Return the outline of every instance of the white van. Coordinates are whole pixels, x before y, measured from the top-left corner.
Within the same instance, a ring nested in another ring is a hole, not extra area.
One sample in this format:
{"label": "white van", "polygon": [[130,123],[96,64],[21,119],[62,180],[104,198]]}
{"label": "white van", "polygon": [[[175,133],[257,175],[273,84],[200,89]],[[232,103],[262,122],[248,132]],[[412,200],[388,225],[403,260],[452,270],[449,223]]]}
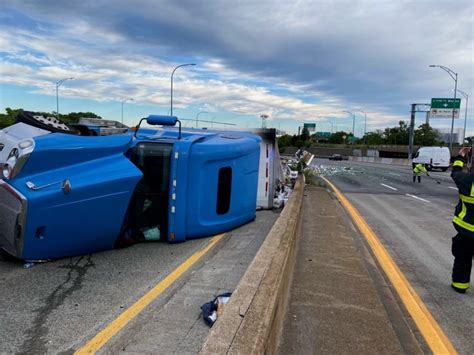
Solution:
{"label": "white van", "polygon": [[419,163],[424,164],[427,170],[431,170],[434,168],[440,169],[445,172],[449,167],[450,163],[450,152],[448,147],[420,147],[413,159],[413,166]]}

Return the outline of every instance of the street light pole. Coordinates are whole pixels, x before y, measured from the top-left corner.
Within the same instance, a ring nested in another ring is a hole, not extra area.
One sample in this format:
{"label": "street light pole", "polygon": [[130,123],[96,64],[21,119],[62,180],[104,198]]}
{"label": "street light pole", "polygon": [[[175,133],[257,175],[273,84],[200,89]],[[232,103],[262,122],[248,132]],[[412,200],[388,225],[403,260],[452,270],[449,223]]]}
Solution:
{"label": "street light pole", "polygon": [[170,115],[173,116],[173,77],[176,70],[181,67],[186,66],[194,66],[197,64],[193,63],[185,63],[187,64],[182,64],[175,67],[172,72],[171,76],[171,80],[170,99]]}
{"label": "street light pole", "polygon": [[366,135],[367,119],[367,114],[366,112],[362,110],[358,110],[358,111],[363,113],[365,117],[364,126],[364,136]]}
{"label": "street light pole", "polygon": [[463,95],[466,100],[465,107],[465,118],[464,122],[463,139],[462,144],[464,145],[466,133],[466,127],[468,108],[468,103],[469,95],[465,92],[459,89],[456,90]]}
{"label": "street light pole", "polygon": [[209,113],[206,111],[203,111],[199,112],[196,116],[196,122],[195,120],[196,124],[196,128],[198,128],[198,121],[199,123],[198,119],[200,114],[205,113]]}
{"label": "street light pole", "polygon": [[68,77],[70,78],[65,78],[57,81],[56,84],[56,97],[57,105],[56,114],[58,120],[59,118],[59,86],[64,82],[67,80],[71,80],[75,79],[72,77]]}
{"label": "street light pole", "polygon": [[450,76],[455,82],[454,95],[454,99],[452,113],[452,119],[451,126],[450,139],[449,148],[451,152],[453,140],[453,129],[454,125],[455,109],[454,105],[455,105],[457,90],[458,92],[457,87],[458,73],[455,73],[454,71],[447,67],[439,65],[429,65],[430,68],[438,67],[447,72]]}
{"label": "street light pole", "polygon": [[263,115],[260,115],[261,120],[262,118],[262,128],[266,128],[266,118],[267,120],[269,116],[266,114],[261,114]]}
{"label": "street light pole", "polygon": [[367,120],[367,116],[366,112],[362,110],[358,110],[358,111],[363,113],[365,117],[364,124],[364,145],[366,141],[366,134]]}
{"label": "street light pole", "polygon": [[353,139],[354,141],[355,133],[355,114],[351,113],[353,112],[347,111],[342,111],[350,114],[351,114],[353,119],[353,125],[352,129]]}
{"label": "street light pole", "polygon": [[332,121],[328,121],[331,125],[331,133],[332,135],[334,131],[333,128],[333,122]]}
{"label": "street light pole", "polygon": [[127,101],[134,101],[134,99],[133,98],[129,98],[127,99],[122,101],[121,104],[121,122],[123,125],[123,111],[124,103]]}

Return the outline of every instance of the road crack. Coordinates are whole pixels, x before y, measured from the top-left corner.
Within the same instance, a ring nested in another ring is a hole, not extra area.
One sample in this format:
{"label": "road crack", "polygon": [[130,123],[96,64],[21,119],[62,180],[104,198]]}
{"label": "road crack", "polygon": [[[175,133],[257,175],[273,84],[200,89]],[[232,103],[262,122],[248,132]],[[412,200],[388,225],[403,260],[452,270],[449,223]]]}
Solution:
{"label": "road crack", "polygon": [[49,329],[46,325],[47,320],[52,313],[63,304],[67,297],[82,288],[82,284],[89,268],[96,266],[92,260],[92,255],[88,255],[87,257],[83,256],[75,260],[72,257],[67,264],[58,267],[69,270],[65,280],[59,285],[54,290],[49,296],[44,299],[44,304],[40,307],[34,310],[36,316],[30,328],[26,332],[26,338],[20,348],[18,353],[22,354],[43,353],[48,353],[47,343],[45,337],[49,334]]}

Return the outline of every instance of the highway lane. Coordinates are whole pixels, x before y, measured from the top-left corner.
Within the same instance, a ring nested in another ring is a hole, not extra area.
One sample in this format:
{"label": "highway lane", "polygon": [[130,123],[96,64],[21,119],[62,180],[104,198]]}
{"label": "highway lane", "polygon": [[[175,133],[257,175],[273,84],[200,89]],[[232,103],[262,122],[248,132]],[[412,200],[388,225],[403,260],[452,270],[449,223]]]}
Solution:
{"label": "highway lane", "polygon": [[[27,353],[32,354],[55,353],[71,353],[82,346],[157,284],[164,279],[186,260],[209,243],[209,238],[201,238],[177,244],[156,242],[139,244],[126,248],[70,258],[66,258],[35,265],[25,270],[22,264],[0,255],[0,353]],[[232,291],[254,256],[279,214],[273,211],[258,211],[256,220],[227,233],[217,245],[203,256],[186,274],[182,276],[140,314],[139,320],[126,325],[123,331],[113,339],[115,343],[126,343],[129,333],[142,326],[141,322],[153,320],[153,329],[146,333],[147,339],[153,339],[167,353],[188,351],[197,352],[210,330],[200,317],[200,306],[224,290]],[[150,350],[152,345],[144,342],[139,352],[156,353],[158,348]],[[173,301],[181,290],[187,290],[184,303]],[[157,321],[158,316],[167,315],[166,309],[170,313],[164,321]],[[187,284],[193,279],[199,278],[202,282]],[[111,352],[122,351],[120,347]]]}
{"label": "highway lane", "polygon": [[454,208],[457,202],[457,190],[448,172],[429,172],[439,183],[423,175],[420,182],[412,183],[412,173],[409,167],[388,166],[379,164],[369,164],[343,161],[339,162],[317,159],[312,164],[332,181],[356,207],[373,229],[407,278],[423,300],[454,345],[460,353],[474,353],[474,294],[471,289],[466,295],[458,295],[449,287],[453,257],[451,253],[451,238],[456,234],[451,222]]}

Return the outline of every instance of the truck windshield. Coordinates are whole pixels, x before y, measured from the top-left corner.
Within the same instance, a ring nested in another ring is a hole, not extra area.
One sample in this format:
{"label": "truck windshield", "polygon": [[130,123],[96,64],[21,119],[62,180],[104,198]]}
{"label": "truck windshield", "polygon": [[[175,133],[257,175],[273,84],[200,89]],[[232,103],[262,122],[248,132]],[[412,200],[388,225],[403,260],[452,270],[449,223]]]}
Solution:
{"label": "truck windshield", "polygon": [[162,240],[167,236],[168,218],[169,181],[170,173],[171,156],[173,148],[172,144],[149,142],[143,142],[134,147],[132,151],[131,160],[143,173],[143,177],[137,186],[135,190],[130,213],[131,215],[132,228],[137,239],[147,240],[149,236]]}

